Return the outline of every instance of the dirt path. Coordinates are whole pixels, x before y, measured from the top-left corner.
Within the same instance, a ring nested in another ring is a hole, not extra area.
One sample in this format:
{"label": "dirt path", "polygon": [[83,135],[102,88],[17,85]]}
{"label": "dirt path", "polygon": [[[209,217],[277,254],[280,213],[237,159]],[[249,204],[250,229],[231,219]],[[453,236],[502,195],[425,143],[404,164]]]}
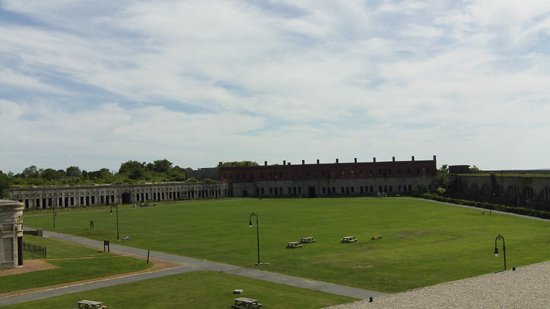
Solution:
{"label": "dirt path", "polygon": [[[39,259],[34,259],[32,260],[25,260],[24,263],[23,267],[20,267],[12,269],[0,271],[0,277],[4,276],[21,274],[31,272],[52,269],[57,267],[49,263],[45,260]],[[1,293],[0,296],[2,295]]]}

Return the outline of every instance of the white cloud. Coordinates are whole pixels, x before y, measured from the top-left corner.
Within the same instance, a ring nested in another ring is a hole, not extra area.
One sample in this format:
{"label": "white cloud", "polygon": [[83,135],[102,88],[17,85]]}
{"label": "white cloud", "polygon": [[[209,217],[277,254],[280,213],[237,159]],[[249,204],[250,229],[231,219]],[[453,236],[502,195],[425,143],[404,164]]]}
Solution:
{"label": "white cloud", "polygon": [[[378,5],[352,1],[273,1],[260,4],[243,1],[162,1],[86,2],[66,0],[53,3],[42,1],[3,1],[4,9],[24,16],[35,23],[0,22],[0,83],[11,90],[0,93],[2,129],[1,138],[11,137],[10,144],[32,157],[18,156],[15,151],[0,161],[19,167],[42,157],[63,167],[63,160],[99,157],[93,166],[116,164],[135,155],[148,160],[171,156],[196,167],[213,165],[222,160],[251,159],[261,161],[302,160],[366,157],[428,157],[442,152],[439,162],[470,163],[489,168],[549,166],[541,156],[522,152],[520,157],[509,151],[511,145],[538,147],[537,152],[549,152],[550,146],[534,142],[550,129],[545,118],[550,104],[548,46],[550,31],[550,5],[545,1],[485,1],[447,2],[383,1]],[[487,145],[499,150],[500,159],[474,156],[487,151]],[[71,155],[53,159],[62,148]],[[45,150],[39,154],[31,150],[37,148]]]}

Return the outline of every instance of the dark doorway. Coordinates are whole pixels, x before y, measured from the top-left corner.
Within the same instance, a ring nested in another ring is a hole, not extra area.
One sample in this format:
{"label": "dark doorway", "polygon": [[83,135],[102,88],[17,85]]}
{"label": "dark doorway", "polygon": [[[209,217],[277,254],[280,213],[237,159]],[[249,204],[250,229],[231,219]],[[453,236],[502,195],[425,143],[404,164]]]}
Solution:
{"label": "dark doorway", "polygon": [[309,187],[308,191],[309,195],[307,195],[311,198],[316,197],[316,192],[315,187]]}
{"label": "dark doorway", "polygon": [[247,190],[243,190],[242,195],[244,197],[248,197],[248,194]]}
{"label": "dark doorway", "polygon": [[22,266],[23,264],[23,237],[18,237],[18,248],[17,246],[18,254],[18,266]]}
{"label": "dark doorway", "polygon": [[130,198],[131,196],[129,192],[126,192],[122,194],[121,199],[122,204],[130,204],[131,202]]}

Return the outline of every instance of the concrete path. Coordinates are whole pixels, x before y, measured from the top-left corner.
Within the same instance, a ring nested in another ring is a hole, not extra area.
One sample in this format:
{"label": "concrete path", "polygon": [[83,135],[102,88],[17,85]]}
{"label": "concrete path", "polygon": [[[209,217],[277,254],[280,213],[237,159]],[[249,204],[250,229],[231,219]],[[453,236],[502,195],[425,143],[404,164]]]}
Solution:
{"label": "concrete path", "polygon": [[[367,290],[314,280],[291,276],[283,274],[253,269],[227,264],[191,258],[157,251],[150,251],[150,258],[180,264],[184,266],[150,272],[135,274],[114,278],[101,279],[77,284],[68,284],[62,287],[41,290],[13,296],[9,296],[0,298],[0,306],[30,301],[71,293],[84,291],[165,276],[195,271],[217,271],[255,279],[277,283],[334,294],[362,299],[366,299],[385,295],[385,293]],[[44,231],[44,236],[63,240],[98,249],[103,251],[103,242],[77,236],[48,231]],[[111,252],[121,254],[127,254],[141,257],[145,260],[147,256],[147,250],[111,243]]]}

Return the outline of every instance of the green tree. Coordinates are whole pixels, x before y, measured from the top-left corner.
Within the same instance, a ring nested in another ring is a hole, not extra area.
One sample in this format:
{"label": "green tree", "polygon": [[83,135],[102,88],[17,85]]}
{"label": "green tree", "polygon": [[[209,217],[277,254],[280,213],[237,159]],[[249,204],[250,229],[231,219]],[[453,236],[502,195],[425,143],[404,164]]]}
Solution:
{"label": "green tree", "polygon": [[10,185],[10,183],[8,175],[3,173],[4,172],[0,171],[0,198],[4,198],[7,196]]}
{"label": "green tree", "polygon": [[62,178],[63,178],[65,172],[62,170],[58,171],[51,168],[47,168],[43,170],[42,170],[40,174],[40,176],[43,180],[50,181],[54,181],[59,180]]}
{"label": "green tree", "polygon": [[436,193],[443,195],[448,191],[451,181],[448,166],[443,164],[439,170],[438,168],[435,179],[435,183]]}
{"label": "green tree", "polygon": [[77,178],[82,176],[82,172],[79,167],[75,166],[69,166],[71,167],[67,167],[66,172],[67,177],[70,177]]}
{"label": "green tree", "polygon": [[239,167],[254,166],[258,166],[258,163],[254,161],[233,161],[231,162],[225,162],[221,165],[224,167]]}
{"label": "green tree", "polygon": [[95,171],[87,172],[87,178],[95,180],[97,182],[103,183],[107,183],[111,181],[113,175],[110,170],[106,168],[102,168],[102,169]]}
{"label": "green tree", "polygon": [[28,166],[30,167],[25,168],[21,174],[23,178],[36,178],[40,176],[40,173],[38,169],[35,165]]}
{"label": "green tree", "polygon": [[153,162],[153,171],[160,173],[166,173],[172,169],[172,163],[169,161],[165,159],[161,160],[157,160]]}
{"label": "green tree", "polygon": [[168,180],[173,181],[185,181],[187,177],[187,173],[186,173],[185,169],[182,168],[178,166],[174,166],[168,173]]}
{"label": "green tree", "polygon": [[146,163],[141,163],[137,161],[132,161],[132,160],[121,164],[121,166],[119,170],[119,174],[123,174],[127,176],[129,179],[135,179],[133,180],[141,179],[145,178],[147,170],[146,167]]}

